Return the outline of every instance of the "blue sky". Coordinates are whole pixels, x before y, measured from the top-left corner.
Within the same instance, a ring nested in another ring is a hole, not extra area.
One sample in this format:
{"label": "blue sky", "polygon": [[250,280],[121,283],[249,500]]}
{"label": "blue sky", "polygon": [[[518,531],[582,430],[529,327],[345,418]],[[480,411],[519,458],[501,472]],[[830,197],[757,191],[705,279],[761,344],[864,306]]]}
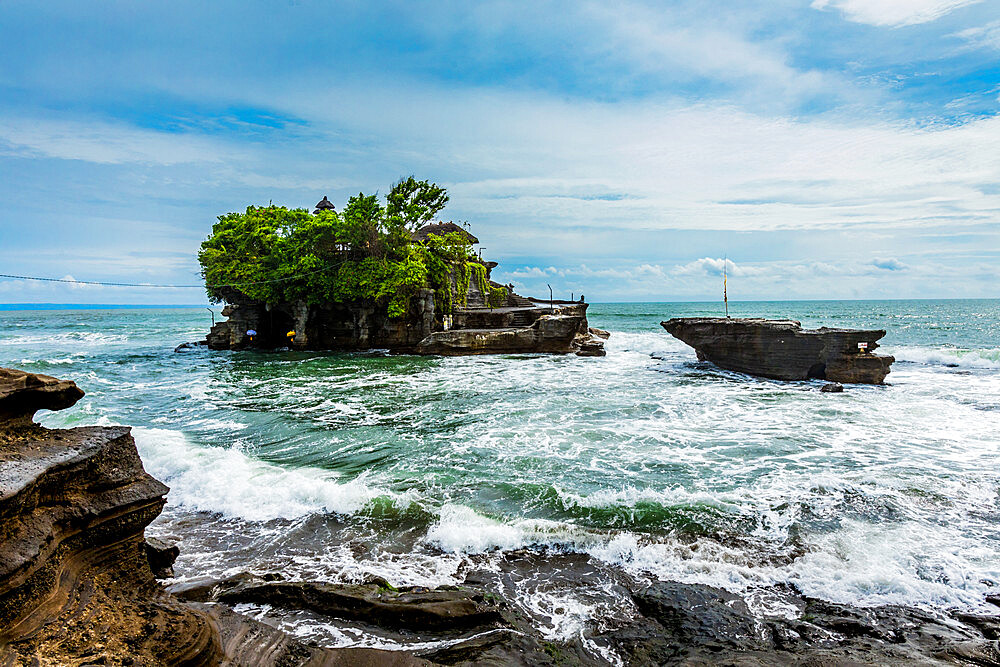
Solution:
{"label": "blue sky", "polygon": [[[268,202],[306,207],[327,195],[340,206],[353,192],[384,190],[400,176],[414,174],[448,187],[452,199],[443,219],[468,220],[490,258],[502,262],[494,277],[528,294],[584,292],[590,301],[716,299],[723,260],[728,255],[732,299],[1000,297],[1000,0],[769,0],[765,2],[444,2],[436,3],[312,2],[3,2],[0,14],[0,273],[132,282],[199,283],[195,253],[218,214]],[[0,302],[198,303],[205,299],[200,289],[136,290],[0,281]]]}

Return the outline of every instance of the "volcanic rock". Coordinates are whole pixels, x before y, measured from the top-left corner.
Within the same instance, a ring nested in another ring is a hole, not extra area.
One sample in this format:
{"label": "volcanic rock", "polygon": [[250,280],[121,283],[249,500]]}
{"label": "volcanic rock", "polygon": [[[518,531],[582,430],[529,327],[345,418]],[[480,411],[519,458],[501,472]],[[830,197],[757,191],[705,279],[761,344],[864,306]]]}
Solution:
{"label": "volcanic rock", "polygon": [[820,391],[823,393],[842,393],[844,390],[843,386],[839,383],[827,383],[821,387]]}
{"label": "volcanic rock", "polygon": [[997,616],[939,616],[911,608],[896,606],[861,608],[822,601],[785,590],[789,609],[797,610],[793,617],[752,615],[741,597],[707,585],[659,582],[632,594],[641,615],[627,627],[606,634],[603,638],[618,648],[626,664],[746,665],[821,665],[956,664],[1000,665],[1000,642],[996,641]]}
{"label": "volcanic rock", "polygon": [[146,537],[144,544],[145,552],[151,569],[155,577],[159,579],[174,577],[173,565],[180,553],[179,547],[172,545],[153,537]]}
{"label": "volcanic rock", "polygon": [[417,354],[454,356],[483,354],[544,352],[549,353],[568,353],[576,351],[574,342],[582,324],[587,321],[584,315],[541,315],[531,327],[492,329],[457,329],[432,333],[421,341],[416,348]]}
{"label": "volcanic rock", "polygon": [[477,628],[485,629],[505,626],[504,618],[495,603],[473,592],[456,588],[431,589],[412,587],[397,589],[373,584],[347,585],[316,582],[244,582],[230,588],[224,582],[216,588],[215,599],[231,603],[253,602],[297,609],[306,609],[337,618],[362,621],[378,627],[401,628],[420,632]]}
{"label": "volcanic rock", "polygon": [[34,415],[39,409],[58,410],[70,407],[84,396],[84,392],[78,388],[74,382],[61,380],[45,375],[29,373],[14,369],[0,368],[0,430],[30,425]]}
{"label": "volcanic rock", "polygon": [[724,369],[780,380],[826,379],[833,382],[881,384],[889,372],[893,357],[871,354],[878,346],[876,342],[887,334],[884,330],[861,330],[822,328],[812,330],[802,329],[799,322],[790,320],[743,319],[698,317],[694,318],[676,318],[660,323],[670,334],[695,348],[699,360],[707,360]]}

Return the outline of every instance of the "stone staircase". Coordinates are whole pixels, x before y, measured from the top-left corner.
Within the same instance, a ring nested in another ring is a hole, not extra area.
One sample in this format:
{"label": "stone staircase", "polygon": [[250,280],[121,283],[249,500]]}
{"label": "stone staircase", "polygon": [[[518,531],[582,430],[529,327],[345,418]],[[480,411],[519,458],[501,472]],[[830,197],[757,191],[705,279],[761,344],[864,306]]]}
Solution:
{"label": "stone staircase", "polygon": [[508,295],[507,304],[510,307],[537,307],[537,304],[526,298],[512,293]]}
{"label": "stone staircase", "polygon": [[537,318],[536,314],[531,311],[525,311],[514,312],[510,320],[511,325],[515,327],[528,327],[532,325]]}

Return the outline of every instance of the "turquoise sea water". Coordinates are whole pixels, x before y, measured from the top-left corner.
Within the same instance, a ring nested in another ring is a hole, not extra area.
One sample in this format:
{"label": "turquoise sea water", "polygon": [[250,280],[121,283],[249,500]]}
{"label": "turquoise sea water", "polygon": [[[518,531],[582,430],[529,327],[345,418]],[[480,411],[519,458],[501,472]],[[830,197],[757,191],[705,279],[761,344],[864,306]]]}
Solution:
{"label": "turquoise sea water", "polygon": [[[426,358],[369,353],[172,351],[178,343],[203,338],[211,319],[204,309],[0,311],[0,364],[75,380],[88,394],[73,410],[43,416],[45,425],[131,424],[147,469],[171,487],[166,512],[149,530],[180,542],[179,581],[247,570],[334,581],[356,581],[375,573],[397,584],[460,583],[471,569],[503,570],[515,554],[580,556],[593,566],[586,585],[539,570],[506,577],[506,590],[554,639],[584,633],[627,607],[613,584],[622,577],[703,582],[743,593],[762,609],[781,604],[767,592],[788,583],[808,594],[863,605],[900,603],[937,608],[984,609],[984,596],[1000,587],[1000,300],[962,301],[780,302],[730,304],[732,316],[790,317],[810,326],[885,328],[882,351],[898,357],[886,386],[849,386],[843,395],[820,394],[818,382],[774,382],[716,369],[658,327],[661,320],[676,316],[718,314],[718,304],[593,304],[590,324],[612,331],[606,358],[517,355],[462,358]],[[392,645],[392,640],[321,625],[297,624],[299,634],[329,644]]]}

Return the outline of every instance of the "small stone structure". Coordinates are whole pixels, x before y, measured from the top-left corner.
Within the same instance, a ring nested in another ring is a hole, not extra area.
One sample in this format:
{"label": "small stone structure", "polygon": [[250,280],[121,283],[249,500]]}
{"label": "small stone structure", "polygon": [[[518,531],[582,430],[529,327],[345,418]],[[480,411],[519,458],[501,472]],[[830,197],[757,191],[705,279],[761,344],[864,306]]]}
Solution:
{"label": "small stone structure", "polygon": [[889,372],[894,357],[871,354],[878,346],[877,341],[886,335],[885,330],[856,330],[825,327],[813,330],[802,329],[799,322],[790,320],[770,320],[758,318],[728,318],[696,317],[671,319],[660,323],[670,334],[695,348],[699,360],[711,361],[721,368],[779,380],[825,379],[832,382],[881,384]]}

